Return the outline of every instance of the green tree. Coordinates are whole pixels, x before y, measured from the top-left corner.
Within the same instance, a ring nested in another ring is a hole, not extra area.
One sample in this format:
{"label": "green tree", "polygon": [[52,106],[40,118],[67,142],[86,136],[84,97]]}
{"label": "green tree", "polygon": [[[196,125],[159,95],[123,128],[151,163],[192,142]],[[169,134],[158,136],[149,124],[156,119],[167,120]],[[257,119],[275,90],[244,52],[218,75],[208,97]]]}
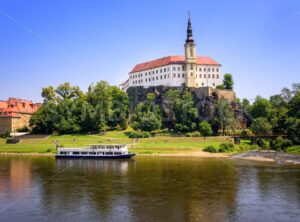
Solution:
{"label": "green tree", "polygon": [[225,135],[225,130],[226,132],[229,128],[230,129],[234,130],[236,125],[236,121],[231,107],[228,101],[223,99],[222,99],[218,101],[216,105],[216,114],[214,120],[214,121],[217,125],[218,129],[220,129],[221,130],[223,135]]}
{"label": "green tree", "polygon": [[258,134],[264,134],[271,133],[272,131],[272,125],[268,120],[268,119],[263,117],[259,117],[259,118],[254,119],[251,125],[251,130],[252,128],[253,133]]}
{"label": "green tree", "polygon": [[224,75],[223,84],[224,88],[230,90],[234,89],[233,88],[234,83],[233,78],[231,74],[228,73]]}
{"label": "green tree", "polygon": [[180,100],[174,104],[174,108],[173,109],[175,116],[175,125],[174,127],[176,131],[183,132],[195,131],[197,127],[198,119],[197,120],[198,114],[198,113],[193,100],[191,92],[190,92],[186,89],[183,93]]}
{"label": "green tree", "polygon": [[252,116],[253,119],[259,118],[260,117],[267,118],[268,122],[273,126],[271,127],[276,127],[277,121],[278,119],[276,115],[276,111],[272,103],[267,99],[257,96],[255,101],[251,107],[250,112]]}
{"label": "green tree", "polygon": [[159,106],[155,105],[153,106],[146,102],[146,103],[140,102],[142,103],[139,103],[132,117],[132,127],[136,130],[146,131],[151,132],[151,131],[160,129],[162,124],[162,121],[160,113]]}
{"label": "green tree", "polygon": [[292,117],[288,119],[287,118],[286,125],[286,131],[289,139],[295,144],[300,144],[300,119],[298,118]]}
{"label": "green tree", "polygon": [[199,130],[202,136],[206,137],[211,135],[212,133],[212,129],[210,124],[206,121],[202,121],[199,125]]}
{"label": "green tree", "polygon": [[300,92],[299,92],[289,101],[288,106],[289,109],[288,114],[291,117],[295,117],[300,118]]}

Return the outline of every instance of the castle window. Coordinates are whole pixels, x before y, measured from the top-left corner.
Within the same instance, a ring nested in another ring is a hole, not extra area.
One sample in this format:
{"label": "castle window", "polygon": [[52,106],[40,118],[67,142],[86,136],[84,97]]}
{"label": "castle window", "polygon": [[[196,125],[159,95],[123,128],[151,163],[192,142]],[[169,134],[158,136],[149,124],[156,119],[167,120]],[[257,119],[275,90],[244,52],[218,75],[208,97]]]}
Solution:
{"label": "castle window", "polygon": [[204,68],[204,72],[206,72],[206,68]]}
{"label": "castle window", "polygon": [[156,80],[158,80],[158,76],[156,76]]}
{"label": "castle window", "polygon": [[199,71],[202,72],[202,68],[199,68]]}
{"label": "castle window", "polygon": [[217,73],[216,78],[219,79],[219,75]]}
{"label": "castle window", "polygon": [[208,68],[208,72],[210,72],[210,68]]}
{"label": "castle window", "polygon": [[190,76],[193,77],[193,73],[191,71]]}
{"label": "castle window", "polygon": [[173,71],[176,71],[176,67],[173,67]]}
{"label": "castle window", "polygon": [[174,72],[173,77],[176,78],[176,74]]}
{"label": "castle window", "polygon": [[206,78],[206,74],[204,74],[204,78]]}
{"label": "castle window", "polygon": [[190,65],[190,69],[193,70],[193,65]]}
{"label": "castle window", "polygon": [[178,78],[180,78],[180,74],[178,72]]}
{"label": "castle window", "polygon": [[[151,80],[151,78],[149,78],[149,83]],[[154,78],[153,77],[153,79],[154,79]]]}
{"label": "castle window", "polygon": [[216,72],[219,72],[219,68],[218,69],[217,67]]}
{"label": "castle window", "polygon": [[168,71],[170,71],[170,68],[168,66]]}
{"label": "castle window", "polygon": [[212,69],[213,73],[215,71],[213,67]]}
{"label": "castle window", "polygon": [[204,83],[202,83],[202,86],[204,86]]}
{"label": "castle window", "polygon": [[208,78],[210,78],[210,74],[208,74]]}
{"label": "castle window", "polygon": [[170,74],[168,74],[168,78],[170,78]]}
{"label": "castle window", "polygon": [[202,74],[200,74],[199,77],[202,78]]}
{"label": "castle window", "polygon": [[147,79],[145,79],[145,82],[147,82]]}
{"label": "castle window", "polygon": [[162,75],[160,75],[160,79],[162,79]]}
{"label": "castle window", "polygon": [[177,70],[180,71],[180,68],[179,65]]}
{"label": "castle window", "polygon": [[186,77],[184,76],[186,75],[182,74],[182,78]]}
{"label": "castle window", "polygon": [[213,83],[213,86],[215,86],[215,83]]}
{"label": "castle window", "polygon": [[213,73],[212,76],[213,80],[215,77],[215,75]]}
{"label": "castle window", "polygon": [[156,74],[158,74],[158,70],[156,70]]}
{"label": "castle window", "polygon": [[155,80],[154,76],[153,78],[153,82]]}
{"label": "castle window", "polygon": [[184,71],[185,70],[185,66],[182,66],[182,70]]}
{"label": "castle window", "polygon": [[164,76],[164,79],[166,79],[166,73]]}
{"label": "castle window", "polygon": [[166,72],[166,68],[164,68],[164,72]]}
{"label": "castle window", "polygon": [[162,73],[162,69],[160,69],[160,73]]}

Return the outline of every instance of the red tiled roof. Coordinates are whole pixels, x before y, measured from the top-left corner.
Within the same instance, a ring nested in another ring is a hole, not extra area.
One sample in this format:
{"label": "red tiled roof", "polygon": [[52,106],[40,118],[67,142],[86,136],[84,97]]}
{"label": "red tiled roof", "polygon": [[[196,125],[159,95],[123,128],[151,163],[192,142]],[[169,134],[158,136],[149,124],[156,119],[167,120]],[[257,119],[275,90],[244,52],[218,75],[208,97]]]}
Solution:
{"label": "red tiled roof", "polygon": [[10,98],[6,101],[0,101],[0,117],[9,116],[9,117],[13,117],[17,116],[22,113],[29,114],[31,114],[38,110],[41,104],[39,103],[34,103],[31,101],[19,99],[11,98]]}
{"label": "red tiled roof", "polygon": [[[169,57],[165,57],[154,60],[148,62],[137,64],[130,73],[139,72],[141,71],[155,68],[171,64],[183,64],[185,61],[185,57],[183,56],[167,56]],[[196,60],[196,63],[199,65],[221,65],[215,61],[211,58],[206,56],[198,56]]]}

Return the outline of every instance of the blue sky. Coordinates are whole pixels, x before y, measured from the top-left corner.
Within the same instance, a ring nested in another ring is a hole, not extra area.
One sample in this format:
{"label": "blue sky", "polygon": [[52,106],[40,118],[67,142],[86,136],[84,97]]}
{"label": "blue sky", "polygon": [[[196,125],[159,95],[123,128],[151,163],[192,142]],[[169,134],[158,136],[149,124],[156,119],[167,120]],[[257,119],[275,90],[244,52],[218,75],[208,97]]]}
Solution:
{"label": "blue sky", "polygon": [[31,0],[0,0],[0,99],[5,99],[9,96],[41,101],[40,93],[42,87],[59,84],[68,81],[86,90],[90,83],[105,80],[112,84],[118,84],[127,78],[127,74],[133,67],[137,63],[169,55],[184,55],[183,46],[186,35],[187,11],[191,11],[192,24],[197,48],[197,54],[209,56],[222,64],[223,73],[232,73],[235,81],[235,89],[238,97],[253,99],[257,94],[266,97],[279,92],[282,88],[300,80],[300,0],[253,0],[249,1],[231,0],[212,0],[208,1],[198,0],[112,0],[108,1],[76,0],[53,0],[49,1]]}

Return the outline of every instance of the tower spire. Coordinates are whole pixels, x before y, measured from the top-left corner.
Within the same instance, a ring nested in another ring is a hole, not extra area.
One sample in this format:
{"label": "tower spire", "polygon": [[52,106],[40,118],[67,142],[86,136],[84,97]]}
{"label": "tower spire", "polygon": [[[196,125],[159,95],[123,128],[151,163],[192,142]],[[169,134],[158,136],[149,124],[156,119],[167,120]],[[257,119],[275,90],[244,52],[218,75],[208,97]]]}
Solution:
{"label": "tower spire", "polygon": [[190,11],[188,11],[189,18],[188,19],[188,23],[187,34],[186,43],[193,43],[194,41],[193,39],[192,28],[190,16]]}

